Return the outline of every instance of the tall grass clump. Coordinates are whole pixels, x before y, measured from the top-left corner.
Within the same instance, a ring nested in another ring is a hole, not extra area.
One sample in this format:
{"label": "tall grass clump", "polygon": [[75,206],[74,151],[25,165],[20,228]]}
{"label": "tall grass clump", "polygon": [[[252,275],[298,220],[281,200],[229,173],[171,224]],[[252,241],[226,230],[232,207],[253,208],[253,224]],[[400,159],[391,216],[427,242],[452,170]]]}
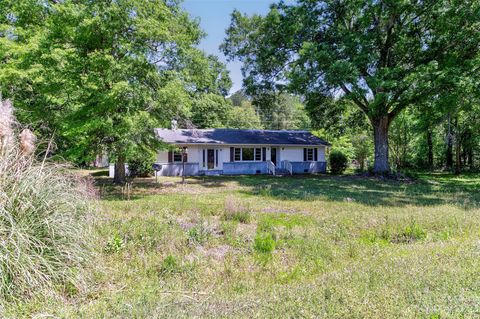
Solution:
{"label": "tall grass clump", "polygon": [[232,196],[228,196],[225,200],[225,208],[224,212],[223,219],[229,221],[236,221],[242,223],[248,224],[251,220],[251,216],[250,209],[246,207],[239,202]]}
{"label": "tall grass clump", "polygon": [[92,207],[90,198],[93,192],[86,181],[69,174],[65,168],[45,161],[37,161],[34,156],[36,139],[33,133],[27,129],[18,134],[19,128],[15,122],[11,102],[0,102],[0,308],[3,302],[22,300],[40,295],[48,296],[63,293],[71,294],[83,289],[84,279],[82,267],[88,255],[89,218]]}

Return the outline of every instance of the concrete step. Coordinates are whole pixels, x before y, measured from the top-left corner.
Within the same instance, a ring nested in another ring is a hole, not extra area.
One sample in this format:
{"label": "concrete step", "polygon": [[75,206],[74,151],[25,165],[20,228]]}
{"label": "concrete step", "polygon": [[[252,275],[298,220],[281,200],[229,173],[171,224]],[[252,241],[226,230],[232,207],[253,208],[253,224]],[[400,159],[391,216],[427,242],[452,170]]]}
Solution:
{"label": "concrete step", "polygon": [[286,169],[280,168],[276,168],[275,173],[275,175],[279,176],[283,176],[290,175],[290,172]]}

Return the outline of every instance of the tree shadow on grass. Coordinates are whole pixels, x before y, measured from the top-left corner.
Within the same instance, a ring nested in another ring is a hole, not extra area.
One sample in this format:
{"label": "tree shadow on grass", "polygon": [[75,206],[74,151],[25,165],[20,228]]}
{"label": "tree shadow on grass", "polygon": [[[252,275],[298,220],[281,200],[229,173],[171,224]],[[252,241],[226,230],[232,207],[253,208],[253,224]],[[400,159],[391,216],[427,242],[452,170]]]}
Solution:
{"label": "tree shadow on grass", "polygon": [[404,206],[408,205],[429,206],[447,204],[457,205],[466,208],[474,208],[479,206],[480,202],[479,185],[480,177],[475,178],[456,179],[448,177],[442,179],[434,177],[430,179],[421,178],[413,182],[403,182],[356,176],[337,176],[320,175],[316,176],[269,177],[239,178],[238,184],[249,187],[242,192],[252,195],[272,197],[276,199],[309,201],[316,200],[341,201],[352,201],[371,206]]}
{"label": "tree shadow on grass", "polygon": [[[99,196],[102,200],[109,201],[137,200],[151,196],[178,194],[183,194],[185,195],[193,193],[192,188],[194,187],[211,189],[225,187],[222,179],[217,179],[213,177],[191,177],[187,178],[185,184],[183,185],[180,177],[162,177],[157,182],[154,177],[148,178],[138,178],[128,181],[131,185],[130,194],[125,186],[126,185],[115,185],[112,178],[104,178],[100,176],[93,176],[94,178],[94,183],[99,193]],[[184,185],[185,189],[181,189]]]}
{"label": "tree shadow on grass", "polygon": [[[165,195],[174,193],[188,195],[191,188],[196,187],[200,189],[220,189],[229,184],[242,186],[232,191],[254,196],[260,196],[283,200],[294,200],[311,201],[316,200],[356,202],[371,206],[404,206],[408,205],[429,206],[448,204],[456,205],[468,209],[478,207],[480,203],[480,175],[466,175],[456,176],[452,174],[444,173],[430,174],[420,174],[418,179],[412,182],[405,182],[358,176],[347,175],[343,176],[319,175],[299,175],[282,177],[263,175],[192,177],[187,178],[186,191],[182,190],[179,178],[163,178],[159,184],[155,184],[155,178],[143,179],[136,179],[133,183],[134,193],[133,191],[129,199],[134,200],[151,196]],[[96,184],[103,200],[123,200],[127,198],[122,192],[122,187],[113,185],[110,179],[102,178],[95,178]]]}

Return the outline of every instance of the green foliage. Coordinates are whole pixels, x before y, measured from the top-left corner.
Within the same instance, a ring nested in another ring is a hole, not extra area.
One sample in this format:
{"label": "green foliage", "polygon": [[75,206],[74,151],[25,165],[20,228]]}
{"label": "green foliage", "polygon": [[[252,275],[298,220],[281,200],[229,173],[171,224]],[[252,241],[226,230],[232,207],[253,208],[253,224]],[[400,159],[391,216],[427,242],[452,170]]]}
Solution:
{"label": "green foliage", "polygon": [[108,253],[117,253],[124,249],[125,248],[125,244],[123,238],[122,238],[117,235],[116,235],[111,238],[108,241],[106,245],[105,250]]}
{"label": "green foliage", "polygon": [[348,159],[342,152],[338,151],[334,151],[330,153],[329,157],[329,161],[330,169],[333,174],[341,174],[345,171],[348,166]]}
{"label": "green foliage", "polygon": [[150,152],[145,152],[143,153],[138,153],[130,156],[130,160],[128,162],[128,166],[130,177],[150,177],[153,173],[152,165],[155,161],[155,155]]}
{"label": "green foliage", "polygon": [[[280,2],[272,6],[265,16],[254,15],[250,17],[234,10],[225,41],[221,48],[230,59],[238,58],[244,64],[242,69],[246,76],[244,83],[249,94],[257,96],[262,94],[285,90],[304,96],[311,113],[318,109],[325,122],[331,121],[325,115],[338,113],[333,118],[335,123],[346,110],[338,101],[354,104],[358,109],[358,118],[369,117],[369,123],[377,134],[374,170],[378,174],[389,170],[388,142],[389,124],[403,109],[430,99],[461,98],[459,87],[470,90],[478,83],[478,72],[474,73],[470,71],[479,67],[478,45],[480,34],[476,29],[480,5],[478,1],[448,2],[417,2],[399,1],[386,4],[376,1],[343,2],[326,0],[316,1]],[[426,103],[426,108],[437,107]],[[315,123],[323,121],[315,117]],[[458,90],[458,94],[450,93]]]}
{"label": "green foliage", "polygon": [[[66,168],[47,162],[38,162],[33,158],[22,153],[16,143],[16,135],[14,144],[4,149],[3,140],[4,136],[0,133],[0,207],[0,308],[4,308],[6,301],[19,300],[29,300],[42,295],[54,296],[60,293],[59,287],[65,287],[71,293],[84,290],[85,281],[88,276],[84,269],[90,254],[91,243],[92,203],[92,185],[87,181],[67,173]],[[0,131],[5,128],[0,104]]]}
{"label": "green foliage", "polygon": [[[396,244],[407,244],[422,240],[427,237],[427,231],[414,220],[411,220],[409,224],[403,228],[398,225],[392,225],[386,218],[385,222],[379,230],[375,231],[366,231],[362,233],[361,239],[363,242],[372,244],[377,243],[387,244],[391,243]],[[439,236],[440,238],[443,234],[443,231]]]}
{"label": "green foliage", "polygon": [[232,107],[230,103],[223,97],[212,93],[200,94],[193,102],[191,120],[194,125],[199,128],[221,128],[227,126],[229,118],[229,112]]}
{"label": "green foliage", "polygon": [[354,155],[355,160],[358,162],[359,168],[362,172],[365,168],[366,161],[372,154],[371,139],[365,134],[359,134],[351,137],[351,141],[353,149]]}
{"label": "green foliage", "polygon": [[301,129],[310,129],[310,120],[303,104],[297,96],[286,94],[277,94],[272,92],[268,92],[260,95],[256,95],[253,101],[253,103],[259,112],[263,126],[267,129],[273,129],[277,130],[288,129],[296,130]]}
{"label": "green foliage", "polygon": [[180,266],[178,262],[176,257],[172,255],[168,255],[163,261],[159,271],[163,274],[171,274],[178,273],[180,270]]}
{"label": "green foliage", "polygon": [[225,67],[215,56],[207,56],[196,46],[204,35],[199,28],[198,21],[191,19],[178,1],[146,0],[92,1],[51,1],[43,2],[24,0],[8,1],[8,5],[2,5],[0,13],[0,58],[2,65],[0,69],[0,88],[4,96],[13,97],[17,103],[19,119],[31,125],[40,136],[47,138],[54,136],[57,147],[56,152],[68,160],[83,164],[91,162],[96,155],[106,153],[111,160],[122,164],[129,161],[131,154],[157,149],[159,145],[153,133],[153,128],[167,125],[172,118],[189,118],[193,102],[202,110],[217,105],[232,85]]}
{"label": "green foliage", "polygon": [[202,223],[193,227],[188,230],[187,235],[188,239],[188,243],[192,245],[199,245],[203,244],[210,238],[211,234],[211,229],[206,225]]}
{"label": "green foliage", "polygon": [[[128,243],[122,252],[111,254],[99,253],[91,264],[86,265],[81,269],[94,277],[78,292],[66,285],[61,285],[62,297],[43,294],[33,299],[21,298],[15,303],[4,302],[2,315],[7,318],[32,317],[48,308],[48,313],[58,317],[102,318],[107,317],[182,317],[187,312],[213,316],[228,317],[233,313],[230,307],[211,308],[211,304],[222,304],[226,299],[238,305],[255,298],[258,317],[301,317],[303,313],[341,319],[354,311],[374,318],[380,314],[390,317],[415,318],[441,312],[442,316],[476,317],[471,298],[456,298],[464,293],[475,292],[478,285],[478,234],[480,230],[480,180],[478,174],[418,173],[418,180],[413,183],[370,178],[323,176],[284,177],[281,181],[269,176],[224,176],[187,179],[188,184],[159,189],[152,186],[151,180],[135,179],[133,189],[135,201],[121,200],[120,188],[99,175],[95,184],[101,187],[100,218],[94,222],[96,252],[101,252],[112,235],[119,234]],[[227,198],[229,202],[253,206],[255,211],[249,224],[218,220],[224,215]],[[185,230],[202,222],[211,226],[213,236],[201,247],[189,245]],[[389,240],[403,233],[413,221],[428,234],[426,238],[395,243]],[[261,253],[254,249],[256,233],[270,233],[275,241],[274,253]],[[251,307],[238,307],[236,316],[245,317],[251,315]],[[160,177],[161,181],[180,182],[180,177]],[[428,294],[416,294],[419,286],[428,287]],[[259,191],[260,187],[271,190],[266,198]],[[125,292],[132,307],[125,307]],[[188,302],[179,304],[171,301],[179,298]],[[191,302],[193,298],[209,302]],[[168,309],[158,306],[163,303],[168,304]],[[381,217],[388,216],[388,223]]]}
{"label": "green foliage", "polygon": [[252,219],[251,214],[249,211],[233,211],[228,212],[226,211],[224,215],[224,220],[236,221],[241,223],[248,224],[251,220]]}
{"label": "green foliage", "polygon": [[244,101],[238,106],[233,106],[229,111],[227,125],[228,128],[247,129],[262,129],[263,127],[261,120],[252,104],[248,101]]}
{"label": "green foliage", "polygon": [[259,253],[266,254],[270,254],[274,251],[276,246],[276,242],[273,235],[270,233],[263,232],[259,232],[256,236],[254,240],[254,250]]}
{"label": "green foliage", "polygon": [[239,90],[231,95],[228,99],[230,101],[231,101],[233,106],[242,106],[242,104],[246,102],[250,102],[250,100],[247,96],[243,90]]}
{"label": "green foliage", "polygon": [[130,175],[130,177],[147,177],[151,176],[153,172],[152,167],[152,165],[153,161],[152,161],[147,158],[140,158],[136,159],[131,159],[128,164],[129,171]]}
{"label": "green foliage", "polygon": [[410,224],[411,225],[406,226],[403,231],[402,231],[398,234],[392,240],[395,242],[404,243],[408,243],[424,239],[427,237],[427,231],[421,227],[418,223],[413,220],[412,220]]}

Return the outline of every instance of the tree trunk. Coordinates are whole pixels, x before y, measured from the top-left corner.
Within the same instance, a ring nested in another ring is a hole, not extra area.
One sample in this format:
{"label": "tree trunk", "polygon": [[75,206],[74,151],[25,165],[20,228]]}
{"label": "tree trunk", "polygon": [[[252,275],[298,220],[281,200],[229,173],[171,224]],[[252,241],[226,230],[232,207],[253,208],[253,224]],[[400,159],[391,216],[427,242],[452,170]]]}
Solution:
{"label": "tree trunk", "polygon": [[448,121],[448,129],[446,141],[447,142],[446,159],[446,168],[450,170],[452,169],[453,165],[453,137],[451,129],[451,119],[449,114]]}
{"label": "tree trunk", "polygon": [[456,159],[455,164],[456,162],[455,169],[455,174],[460,174],[461,170],[461,144],[458,138],[455,144],[455,157]]}
{"label": "tree trunk", "polygon": [[376,174],[384,174],[390,172],[390,168],[388,160],[389,158],[388,132],[390,123],[390,120],[388,116],[384,116],[372,120],[372,123],[374,131],[375,156],[374,161],[374,165],[373,172]]}
{"label": "tree trunk", "polygon": [[114,175],[114,183],[117,184],[124,184],[126,181],[125,162],[125,158],[123,156],[119,156],[115,164]]}
{"label": "tree trunk", "polygon": [[453,147],[451,139],[448,139],[447,142],[446,160],[446,165],[447,169],[451,169],[453,166]]}
{"label": "tree trunk", "polygon": [[429,170],[430,169],[433,169],[434,160],[433,155],[433,144],[432,133],[430,129],[431,128],[427,129],[427,138],[428,156],[427,162]]}
{"label": "tree trunk", "polygon": [[474,158],[473,147],[470,146],[468,153],[468,162],[470,169],[474,170],[474,160],[473,160]]}

